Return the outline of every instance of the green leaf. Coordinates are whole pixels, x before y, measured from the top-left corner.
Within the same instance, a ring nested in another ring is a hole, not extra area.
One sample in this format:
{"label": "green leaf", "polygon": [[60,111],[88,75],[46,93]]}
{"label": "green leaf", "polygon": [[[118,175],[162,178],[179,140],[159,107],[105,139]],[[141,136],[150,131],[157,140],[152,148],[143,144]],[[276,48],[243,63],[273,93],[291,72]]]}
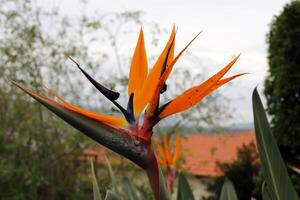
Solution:
{"label": "green leaf", "polygon": [[128,178],[126,177],[124,177],[122,181],[123,182],[123,186],[124,190],[125,200],[138,200],[138,198],[134,188],[132,184]]}
{"label": "green leaf", "polygon": [[178,189],[177,196],[177,200],[195,200],[192,190],[190,187],[190,186],[185,176],[181,173],[179,176]]}
{"label": "green leaf", "polygon": [[272,200],[271,196],[268,190],[267,186],[265,182],[263,182],[262,189],[262,199],[265,200]]}
{"label": "green leaf", "polygon": [[112,169],[111,165],[108,159],[106,158],[108,157],[105,157],[107,164],[108,169],[111,180],[111,181],[114,191],[115,194],[120,195],[116,181],[116,179],[114,175],[114,173]]}
{"label": "green leaf", "polygon": [[277,145],[274,137],[270,130],[269,124],[260,98],[256,88],[252,95],[255,128],[257,145],[259,153],[262,166],[263,173],[267,186],[269,192],[273,200],[287,200],[285,199],[294,200],[298,200],[299,198],[294,188],[288,175],[286,166],[284,163]]}
{"label": "green leaf", "polygon": [[96,200],[102,200],[102,199],[99,189],[95,173],[94,168],[93,161],[94,160],[90,159],[91,167],[91,171],[92,175],[91,175],[93,186],[93,199]]}
{"label": "green leaf", "polygon": [[234,187],[232,183],[229,179],[226,178],[222,188],[220,196],[220,200],[238,200],[236,192]]}
{"label": "green leaf", "polygon": [[169,190],[168,191],[167,186],[165,178],[160,167],[158,167],[159,172],[159,176],[160,184],[159,182],[160,196],[160,200],[170,200],[171,198],[171,196]]}
{"label": "green leaf", "polygon": [[119,200],[122,198],[118,198],[120,197],[113,192],[109,190],[108,190],[105,197],[105,200]]}

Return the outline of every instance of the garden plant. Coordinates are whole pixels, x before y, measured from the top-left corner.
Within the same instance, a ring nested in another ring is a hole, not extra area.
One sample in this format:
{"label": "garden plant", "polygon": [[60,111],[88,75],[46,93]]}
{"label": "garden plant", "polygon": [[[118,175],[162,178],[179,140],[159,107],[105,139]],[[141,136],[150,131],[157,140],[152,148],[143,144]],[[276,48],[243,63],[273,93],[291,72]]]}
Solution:
{"label": "garden plant", "polygon": [[[223,85],[246,73],[242,73],[225,78],[224,77],[238,59],[239,55],[213,76],[199,85],[192,87],[168,102],[161,104],[160,98],[168,88],[166,82],[174,66],[179,58],[200,33],[196,35],[178,55],[174,56],[176,30],[174,26],[173,29],[165,47],[152,68],[148,71],[148,63],[144,41],[143,31],[141,30],[131,62],[128,85],[128,102],[126,108],[117,102],[120,94],[105,87],[88,74],[74,59],[70,58],[87,79],[94,85],[96,89],[118,108],[123,117],[93,112],[79,107],[67,101],[43,84],[42,87],[51,98],[37,91],[28,88],[14,81],[11,82],[21,89],[69,124],[100,144],[128,159],[144,170],[148,177],[152,189],[153,197],[157,200],[170,200],[171,196],[167,186],[156,155],[151,144],[153,133],[153,127],[163,119],[177,113],[182,112],[196,105],[205,97]],[[253,91],[253,107],[257,144],[265,182],[262,189],[263,199],[270,199],[283,200],[288,199],[295,200],[299,199],[292,185],[284,163],[269,127],[268,122],[257,91]],[[184,175],[180,174],[178,179],[177,200],[190,199],[195,199],[187,180]],[[225,180],[219,199],[225,199],[236,200],[237,196],[230,180]],[[128,179],[123,179],[126,199],[139,199]],[[105,199],[120,199],[118,187],[114,184],[114,190],[107,192]],[[95,200],[101,199],[96,178],[93,173],[92,178]],[[109,164],[110,174],[113,181],[113,173]],[[92,164],[92,172],[94,171]]]}

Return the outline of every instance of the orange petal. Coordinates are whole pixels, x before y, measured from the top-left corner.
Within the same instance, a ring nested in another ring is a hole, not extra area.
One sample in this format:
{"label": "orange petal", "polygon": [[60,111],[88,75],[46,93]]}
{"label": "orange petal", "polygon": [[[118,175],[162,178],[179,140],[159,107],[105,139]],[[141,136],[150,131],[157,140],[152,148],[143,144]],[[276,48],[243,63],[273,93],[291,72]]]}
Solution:
{"label": "orange petal", "polygon": [[154,146],[156,154],[157,159],[161,165],[165,165],[166,164],[166,160],[165,159],[163,146],[161,145],[159,141],[155,140],[152,140],[152,142]]}
{"label": "orange petal", "polygon": [[161,88],[163,85],[163,84],[167,79],[171,72],[173,68],[173,67],[176,63],[180,57],[186,50],[191,44],[202,32],[200,32],[187,44],[175,58],[167,67],[166,71],[165,71],[160,80],[160,82],[164,82],[159,84],[161,84]]}
{"label": "orange petal", "polygon": [[233,59],[230,63],[217,73],[213,76],[200,85],[199,86],[195,86],[189,89],[173,100],[168,103],[163,109],[159,115],[160,120],[161,119],[173,114],[186,110],[194,106],[212,91],[211,88],[215,86],[219,81],[234,64],[236,62],[240,55],[239,55]]}
{"label": "orange petal", "polygon": [[[36,92],[27,88],[24,86],[16,82],[12,81],[13,85],[14,84],[26,92],[32,95],[32,96],[36,96],[49,101],[54,104],[58,105],[65,108],[77,113],[85,116],[100,122],[103,123],[114,126],[124,126],[128,123],[124,119],[116,116],[107,115],[98,113],[91,112],[78,107],[66,101],[55,93],[54,94],[58,99],[62,101],[62,103],[56,101],[50,98]],[[45,89],[50,91],[47,87],[43,86]],[[52,93],[54,92],[52,91],[51,91]]]}
{"label": "orange petal", "polygon": [[170,59],[172,59],[173,61],[172,55],[174,55],[174,48],[175,32],[175,28],[174,26],[170,37],[163,51],[149,73],[146,79],[142,88],[141,94],[137,97],[135,113],[138,115],[142,112],[145,107],[149,102],[152,98],[159,82],[161,76],[167,63],[165,62],[171,62]]}
{"label": "orange petal", "polygon": [[116,126],[125,126],[128,124],[127,121],[120,117],[103,114],[99,113],[91,112],[76,106],[70,103],[65,101],[65,102],[63,105],[68,109],[74,112],[81,114],[90,118],[106,124]]}
{"label": "orange petal", "polygon": [[166,133],[163,137],[163,148],[166,162],[169,163],[170,163],[172,159],[171,158],[170,150],[169,141],[169,137]]}
{"label": "orange petal", "polygon": [[174,151],[173,155],[172,164],[175,165],[178,160],[180,156],[181,150],[181,138],[179,134],[177,134],[174,141]]}
{"label": "orange petal", "polygon": [[243,75],[247,74],[249,73],[241,73],[230,77],[219,80],[217,84],[216,84],[210,89],[213,91],[217,89],[223,85],[236,78]]}
{"label": "orange petal", "polygon": [[[148,70],[147,56],[146,53],[144,41],[144,37],[142,28],[141,28],[138,40],[136,46],[134,54],[132,58],[129,76],[128,91],[128,96],[130,96],[133,92],[134,96],[134,105],[136,105],[135,100],[136,102],[136,97],[140,95],[140,92],[147,76]],[[133,109],[136,110],[136,108]]]}
{"label": "orange petal", "polygon": [[173,67],[179,58],[190,45],[199,35],[202,32],[199,32],[185,47],[175,58],[167,67],[165,71],[162,75],[160,79],[151,101],[150,100],[150,104],[147,110],[147,115],[149,116],[153,115],[156,108],[157,108],[160,92],[162,88],[170,74],[173,68]]}

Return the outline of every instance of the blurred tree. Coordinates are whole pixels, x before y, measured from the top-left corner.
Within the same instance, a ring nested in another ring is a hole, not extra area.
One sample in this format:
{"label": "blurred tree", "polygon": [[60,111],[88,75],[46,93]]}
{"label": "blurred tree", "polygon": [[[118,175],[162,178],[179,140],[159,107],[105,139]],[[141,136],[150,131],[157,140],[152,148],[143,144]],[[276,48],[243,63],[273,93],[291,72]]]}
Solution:
{"label": "blurred tree", "polygon": [[[39,84],[43,82],[50,86],[61,95],[74,102],[90,107],[95,108],[93,101],[88,96],[90,92],[83,90],[85,86],[84,79],[75,74],[80,74],[74,65],[70,66],[71,62],[64,63],[68,56],[72,56],[84,63],[86,69],[95,72],[96,67],[100,67],[109,55],[103,52],[91,50],[90,46],[98,42],[96,35],[98,31],[107,32],[102,29],[99,18],[86,17],[85,13],[76,18],[62,17],[58,8],[39,5],[37,1],[29,0],[22,1],[12,0],[6,0],[0,4],[0,142],[0,189],[1,199],[83,199],[92,198],[92,189],[90,180],[85,171],[90,167],[80,163],[78,159],[89,140],[79,134],[74,134],[76,131],[35,102],[31,100],[28,96],[11,85],[10,80],[15,80],[39,91]],[[126,18],[127,22],[138,23],[137,15],[128,14],[111,14],[111,18],[116,15],[121,16],[119,20]],[[101,107],[105,108],[102,103],[98,103]]]}
{"label": "blurred tree", "polygon": [[253,197],[258,200],[262,198],[261,197],[260,190],[257,190],[258,187],[256,186],[258,181],[257,178],[259,174],[259,170],[260,166],[258,161],[259,157],[258,153],[256,149],[256,145],[252,142],[247,145],[243,145],[238,151],[238,155],[237,160],[233,163],[218,163],[219,169],[224,173],[224,177],[216,178],[212,178],[207,180],[207,189],[215,195],[213,195],[204,199],[208,200],[217,200],[222,188],[225,178],[229,178],[232,182],[236,190],[238,198],[245,200],[249,200]]}
{"label": "blurred tree", "polygon": [[[74,55],[88,58],[87,46],[83,44],[83,40],[79,40],[81,31],[71,37],[65,37],[74,31],[67,18],[60,18],[56,10],[46,10],[38,6],[32,1],[5,1],[0,6],[0,78],[0,119],[1,123],[0,128],[0,191],[2,199],[84,199],[91,192],[89,178],[81,175],[85,172],[83,165],[79,165],[78,158],[82,151],[83,145],[84,138],[79,134],[74,134],[75,131],[54,116],[50,114],[28,98],[9,83],[11,79],[27,84],[38,90],[38,84],[42,82],[48,83],[61,93],[66,94],[68,87],[68,96],[78,99],[76,91],[80,90],[83,85],[78,82],[70,82],[73,72],[70,68],[63,67],[66,56]],[[51,28],[57,28],[57,32],[53,33]],[[47,20],[47,25],[43,24],[43,20]]]}
{"label": "blurred tree", "polygon": [[[283,157],[290,166],[300,166],[299,160],[300,144],[300,62],[300,1],[292,1],[285,6],[281,13],[277,16],[275,16],[271,24],[270,30],[267,36],[268,52],[269,72],[265,82],[265,88],[264,92],[267,100],[267,110],[271,118],[271,128],[276,138]],[[300,192],[300,180],[299,176],[290,170],[291,177],[299,194]]]}

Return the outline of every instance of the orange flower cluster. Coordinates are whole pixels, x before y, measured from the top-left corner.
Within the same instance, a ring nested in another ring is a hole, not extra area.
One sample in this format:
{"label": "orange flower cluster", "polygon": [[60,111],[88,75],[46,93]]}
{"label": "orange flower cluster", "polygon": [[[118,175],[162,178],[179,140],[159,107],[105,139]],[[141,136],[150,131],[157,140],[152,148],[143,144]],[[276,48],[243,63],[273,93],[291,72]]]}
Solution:
{"label": "orange flower cluster", "polygon": [[172,194],[174,185],[176,169],[180,157],[181,151],[181,137],[178,133],[172,141],[168,134],[164,134],[161,141],[154,139],[153,140],[153,145],[156,152],[156,156],[158,161],[163,168],[164,166],[167,170],[167,185],[170,192],[171,192]]}

